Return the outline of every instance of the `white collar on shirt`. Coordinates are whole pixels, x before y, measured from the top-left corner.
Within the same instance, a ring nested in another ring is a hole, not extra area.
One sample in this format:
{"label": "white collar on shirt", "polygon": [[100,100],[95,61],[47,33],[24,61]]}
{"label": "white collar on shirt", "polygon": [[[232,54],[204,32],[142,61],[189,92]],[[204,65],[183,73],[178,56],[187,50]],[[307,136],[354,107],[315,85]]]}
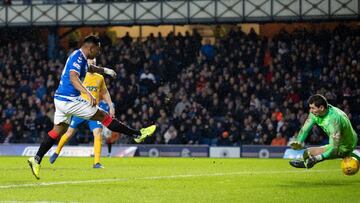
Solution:
{"label": "white collar on shirt", "polygon": [[82,54],[87,61],[87,58],[85,54],[84,53],[81,48],[79,49]]}

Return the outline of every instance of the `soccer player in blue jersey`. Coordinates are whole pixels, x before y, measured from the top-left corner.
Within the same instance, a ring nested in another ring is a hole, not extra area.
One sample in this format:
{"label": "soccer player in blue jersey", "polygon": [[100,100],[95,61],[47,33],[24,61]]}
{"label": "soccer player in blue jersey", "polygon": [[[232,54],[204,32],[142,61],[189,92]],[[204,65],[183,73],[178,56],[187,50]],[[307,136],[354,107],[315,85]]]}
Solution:
{"label": "soccer player in blue jersey", "polygon": [[[64,145],[75,135],[77,128],[83,124],[87,124],[94,137],[94,163],[93,168],[104,168],[100,163],[101,150],[102,144],[102,134],[103,128],[101,122],[98,121],[88,120],[74,116],[73,116],[71,120],[70,125],[66,133],[62,135],[55,152],[51,156],[49,160],[52,165],[55,162],[61,151]],[[115,110],[108,90],[103,76],[101,74],[88,72],[85,77],[83,84],[91,93],[95,97],[99,107],[104,110],[108,113],[113,117],[115,113]],[[88,64],[96,64],[95,60],[88,60]],[[87,95],[85,94],[81,94],[82,98],[88,100]]]}
{"label": "soccer player in blue jersey", "polygon": [[[84,86],[82,82],[87,72],[94,72],[102,74],[107,74],[115,78],[116,74],[114,70],[93,65],[88,65],[87,59],[94,59],[100,52],[100,41],[98,37],[92,35],[85,38],[83,44],[80,49],[75,50],[68,58],[61,76],[60,83],[54,95],[55,112],[54,119],[54,127],[43,140],[35,156],[28,159],[28,163],[34,176],[39,180],[40,164],[43,157],[54,144],[59,136],[65,133],[69,125],[72,116],[76,116],[84,119],[100,121],[104,126],[113,131],[133,136],[135,141],[138,143],[142,142],[145,138],[153,134],[157,127],[154,125],[138,130],[130,128],[116,119],[111,117],[109,114],[99,108],[93,95]],[[80,97],[81,93],[86,94],[89,98],[88,102]]]}

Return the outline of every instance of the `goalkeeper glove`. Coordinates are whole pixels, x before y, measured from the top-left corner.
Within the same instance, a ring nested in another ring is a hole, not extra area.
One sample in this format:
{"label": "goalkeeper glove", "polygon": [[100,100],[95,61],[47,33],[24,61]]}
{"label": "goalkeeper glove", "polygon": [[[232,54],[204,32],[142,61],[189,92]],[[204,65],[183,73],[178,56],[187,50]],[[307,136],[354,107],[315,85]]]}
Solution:
{"label": "goalkeeper glove", "polygon": [[291,148],[295,150],[299,150],[304,148],[304,143],[303,142],[295,141],[291,141],[290,144]]}

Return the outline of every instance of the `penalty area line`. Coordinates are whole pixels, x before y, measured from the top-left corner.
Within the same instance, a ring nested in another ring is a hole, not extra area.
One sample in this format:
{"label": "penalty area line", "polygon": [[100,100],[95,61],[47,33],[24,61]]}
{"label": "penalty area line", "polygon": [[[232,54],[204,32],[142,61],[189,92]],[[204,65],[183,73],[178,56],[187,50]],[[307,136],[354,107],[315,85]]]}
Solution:
{"label": "penalty area line", "polygon": [[124,182],[132,180],[150,180],[173,179],[187,178],[200,177],[214,177],[218,176],[241,175],[255,175],[278,174],[287,174],[292,173],[290,174],[299,173],[314,173],[333,172],[339,170],[305,170],[301,171],[297,170],[293,170],[289,171],[266,171],[244,172],[246,171],[240,172],[221,173],[199,174],[182,174],[178,175],[160,176],[137,177],[129,178],[122,178],[104,179],[88,180],[68,181],[48,182],[32,183],[26,184],[4,185],[0,185],[0,189],[23,188],[29,187],[46,186],[58,185],[79,184],[97,183],[118,182]]}

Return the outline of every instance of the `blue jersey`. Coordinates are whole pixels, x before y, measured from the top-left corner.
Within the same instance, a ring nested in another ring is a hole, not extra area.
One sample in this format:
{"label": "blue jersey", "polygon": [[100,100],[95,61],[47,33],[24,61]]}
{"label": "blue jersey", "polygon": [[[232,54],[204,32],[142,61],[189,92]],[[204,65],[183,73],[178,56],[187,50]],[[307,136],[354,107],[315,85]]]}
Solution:
{"label": "blue jersey", "polygon": [[75,97],[80,96],[80,91],[76,90],[70,80],[70,71],[74,71],[78,73],[81,81],[84,79],[88,68],[87,60],[86,58],[80,49],[73,51],[72,53],[68,58],[64,67],[58,88],[55,94],[55,98],[60,99],[58,98],[62,96],[69,97]]}

